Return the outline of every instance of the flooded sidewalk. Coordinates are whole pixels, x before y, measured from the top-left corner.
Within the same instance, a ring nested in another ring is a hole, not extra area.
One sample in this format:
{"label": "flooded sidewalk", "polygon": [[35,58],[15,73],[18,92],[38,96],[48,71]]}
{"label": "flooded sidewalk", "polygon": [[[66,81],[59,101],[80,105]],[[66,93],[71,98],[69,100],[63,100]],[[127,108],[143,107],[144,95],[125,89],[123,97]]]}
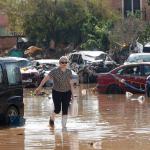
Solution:
{"label": "flooded sidewalk", "polygon": [[[25,105],[25,117],[26,121],[24,126],[14,128],[10,128],[0,127],[0,149],[3,150],[57,150],[92,150],[96,149],[101,150],[149,150],[150,144],[150,99],[145,99],[142,103],[138,102],[140,101],[127,99],[125,95],[107,95],[97,94],[94,89],[95,85],[81,85],[75,89],[78,100],[79,111],[77,117],[68,117],[67,129],[63,132],[61,125],[61,115],[57,115],[55,122],[55,128],[51,129],[48,124],[49,120],[50,108],[50,101],[47,94],[50,94],[51,90],[46,88],[43,93],[48,93],[41,96],[33,96],[32,93],[33,89],[25,89],[24,101]],[[135,95],[136,98],[140,95]]]}

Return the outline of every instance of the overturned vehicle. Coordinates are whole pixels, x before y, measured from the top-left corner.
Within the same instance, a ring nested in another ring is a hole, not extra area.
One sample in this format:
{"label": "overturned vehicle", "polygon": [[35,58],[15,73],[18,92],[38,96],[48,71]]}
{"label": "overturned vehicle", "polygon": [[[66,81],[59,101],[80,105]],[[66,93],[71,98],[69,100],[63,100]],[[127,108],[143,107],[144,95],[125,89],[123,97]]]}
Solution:
{"label": "overturned vehicle", "polygon": [[97,73],[99,73],[107,72],[113,69],[119,65],[114,61],[111,58],[108,54],[102,51],[77,51],[79,52],[70,53],[69,56],[69,62],[70,68],[74,70],[74,71],[78,73],[79,77],[79,82],[82,83],[96,83]]}

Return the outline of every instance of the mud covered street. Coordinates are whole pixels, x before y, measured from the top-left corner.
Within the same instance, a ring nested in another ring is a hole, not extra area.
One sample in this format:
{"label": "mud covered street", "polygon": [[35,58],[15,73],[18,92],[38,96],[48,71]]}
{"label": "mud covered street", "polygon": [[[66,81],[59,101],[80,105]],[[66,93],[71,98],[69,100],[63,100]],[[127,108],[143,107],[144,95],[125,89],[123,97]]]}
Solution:
{"label": "mud covered street", "polygon": [[51,129],[48,124],[50,111],[49,108],[50,102],[49,104],[48,94],[52,93],[50,89],[44,89],[43,93],[47,93],[40,96],[33,96],[32,93],[35,89],[24,89],[24,95],[25,113],[24,117],[26,121],[23,126],[15,127],[0,127],[0,150],[47,150],[45,149],[53,150],[91,150],[95,149],[104,150],[149,150],[150,144],[150,99],[146,99],[142,102],[135,99],[140,95],[133,95],[134,99],[131,100],[126,98],[125,95],[104,95],[95,93],[93,89],[96,85],[81,85],[74,89],[78,97],[79,112],[77,117],[73,117],[69,116],[67,126],[67,130],[63,131],[61,125],[61,115],[57,115],[55,122],[55,128]]}

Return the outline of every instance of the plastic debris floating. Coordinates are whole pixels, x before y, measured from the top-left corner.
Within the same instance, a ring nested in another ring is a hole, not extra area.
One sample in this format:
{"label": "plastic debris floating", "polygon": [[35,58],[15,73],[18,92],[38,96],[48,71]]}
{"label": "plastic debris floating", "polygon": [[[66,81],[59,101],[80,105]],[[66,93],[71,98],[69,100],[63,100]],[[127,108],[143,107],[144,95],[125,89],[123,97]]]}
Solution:
{"label": "plastic debris floating", "polygon": [[132,101],[136,101],[136,99],[139,103],[143,104],[143,103],[145,100],[145,96],[140,96],[136,98],[131,98]]}
{"label": "plastic debris floating", "polygon": [[141,96],[143,95],[137,97],[133,97],[133,93],[129,92],[126,92],[126,98],[132,101],[137,101],[141,104],[143,104],[143,103],[145,100],[145,96]]}
{"label": "plastic debris floating", "polygon": [[134,94],[130,92],[126,92],[126,98],[128,99],[132,97],[133,95]]}

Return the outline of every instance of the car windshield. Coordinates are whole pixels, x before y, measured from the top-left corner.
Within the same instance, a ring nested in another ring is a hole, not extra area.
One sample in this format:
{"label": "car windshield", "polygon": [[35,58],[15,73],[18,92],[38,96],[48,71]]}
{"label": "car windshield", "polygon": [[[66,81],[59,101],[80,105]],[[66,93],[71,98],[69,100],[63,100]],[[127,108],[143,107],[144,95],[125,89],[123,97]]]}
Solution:
{"label": "car windshield", "polygon": [[127,61],[128,62],[141,62],[139,61],[146,62],[150,62],[150,55],[141,55],[139,56],[130,56]]}
{"label": "car windshield", "polygon": [[20,60],[18,63],[19,67],[21,68],[26,67],[31,65],[31,62],[27,60]]}
{"label": "car windshield", "polygon": [[95,60],[105,60],[106,58],[106,54],[102,54],[96,57],[95,56]]}

